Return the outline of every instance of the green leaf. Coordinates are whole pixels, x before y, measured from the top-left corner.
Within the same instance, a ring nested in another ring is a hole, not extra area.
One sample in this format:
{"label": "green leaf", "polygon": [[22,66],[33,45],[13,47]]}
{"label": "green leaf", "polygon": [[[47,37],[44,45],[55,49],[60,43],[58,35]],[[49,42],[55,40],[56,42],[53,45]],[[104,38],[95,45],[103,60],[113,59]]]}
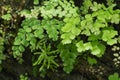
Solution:
{"label": "green leaf", "polygon": [[86,34],[84,35],[90,36],[91,34],[90,30],[88,29],[84,30],[80,33],[82,34]]}
{"label": "green leaf", "polygon": [[17,58],[18,56],[21,57],[23,55],[18,51],[20,50],[16,50],[13,54],[14,58]]}
{"label": "green leaf", "polygon": [[2,15],[1,17],[6,20],[11,20],[12,17],[11,14],[4,14],[6,15]]}
{"label": "green leaf", "polygon": [[35,45],[37,41],[35,38],[32,38],[30,41],[31,46],[32,45]]}
{"label": "green leaf", "polygon": [[44,37],[43,33],[43,29],[41,28],[39,29],[34,31],[34,36],[40,38],[40,39]]}
{"label": "green leaf", "polygon": [[91,42],[92,46],[91,52],[92,54],[98,56],[96,57],[101,57],[103,55],[105,50],[105,46],[102,44],[96,41],[92,41],[94,42]]}
{"label": "green leaf", "polygon": [[120,15],[118,14],[113,14],[111,18],[111,23],[119,24],[120,20]]}
{"label": "green leaf", "polygon": [[67,23],[64,27],[63,26],[61,30],[64,32],[69,32],[73,29],[71,28],[72,24],[71,23]]}
{"label": "green leaf", "polygon": [[39,0],[34,0],[34,4],[36,5],[39,4]]}
{"label": "green leaf", "polygon": [[120,35],[118,38],[118,43],[120,43]]}
{"label": "green leaf", "polygon": [[108,41],[114,37],[116,35],[118,35],[118,32],[114,30],[110,29],[106,29],[108,30],[103,30],[102,40],[104,41]]}
{"label": "green leaf", "polygon": [[27,34],[26,33],[26,38],[27,36],[26,40],[29,41],[33,38],[34,38],[34,35],[31,33]]}
{"label": "green leaf", "polygon": [[29,43],[27,40],[23,39],[21,42],[21,44],[25,46],[26,47],[28,47]]}
{"label": "green leaf", "polygon": [[80,52],[85,51],[85,47],[84,46],[83,41],[79,41],[76,45],[78,52]]}
{"label": "green leaf", "polygon": [[87,23],[86,20],[82,20],[81,22],[81,26],[84,27],[86,24]]}
{"label": "green leaf", "polygon": [[84,0],[83,4],[84,5],[80,7],[82,8],[79,9],[81,9],[83,14],[87,14],[91,5],[92,5],[92,1],[90,0]]}
{"label": "green leaf", "polygon": [[90,14],[86,14],[85,17],[86,19],[91,21],[92,19],[92,15]]}
{"label": "green leaf", "polygon": [[58,39],[58,33],[57,28],[54,27],[56,26],[52,26],[48,28],[47,31],[47,32],[49,36],[50,39],[51,37],[54,41]]}
{"label": "green leaf", "polygon": [[114,73],[114,74],[109,76],[108,79],[111,80],[120,80],[119,75],[118,73]]}
{"label": "green leaf", "polygon": [[[97,16],[97,19],[101,22],[106,22],[105,18],[106,18],[105,12],[102,10],[101,10],[97,13],[101,13]],[[103,18],[103,16],[104,16],[104,17]],[[109,17],[108,16],[108,18],[109,18]]]}
{"label": "green leaf", "polygon": [[89,36],[88,40],[91,41],[95,41],[100,39],[101,38],[101,34],[97,35],[92,34],[92,35]]}
{"label": "green leaf", "polygon": [[24,52],[25,50],[25,49],[22,45],[20,46],[19,47],[20,52]]}
{"label": "green leaf", "polygon": [[[72,34],[77,35],[79,35],[81,31],[79,28],[75,27],[71,30]],[[73,37],[73,39],[74,39],[74,38]]]}
{"label": "green leaf", "polygon": [[27,27],[25,29],[26,32],[30,33],[32,31],[31,28]]}
{"label": "green leaf", "polygon": [[21,38],[15,38],[14,46],[15,45],[20,45],[21,43]]}
{"label": "green leaf", "polygon": [[96,21],[93,26],[99,29],[100,28],[104,28],[106,25],[104,23],[97,21]]}
{"label": "green leaf", "polygon": [[35,25],[33,26],[32,27],[33,30],[39,29],[40,26],[39,25]]}
{"label": "green leaf", "polygon": [[18,50],[19,47],[15,46],[12,46],[12,50],[14,51]]}
{"label": "green leaf", "polygon": [[88,63],[92,65],[97,63],[96,59],[94,58],[88,57],[87,59]]}
{"label": "green leaf", "polygon": [[[33,67],[34,66],[41,64],[41,63],[44,59],[44,55],[40,55],[35,63],[33,63]],[[33,54],[35,54],[40,52],[37,52]]]}
{"label": "green leaf", "polygon": [[68,44],[71,43],[71,40],[69,39],[66,39],[62,40],[63,45],[64,44]]}
{"label": "green leaf", "polygon": [[114,1],[115,0],[106,0],[107,2],[108,7],[109,6],[113,5]]}
{"label": "green leaf", "polygon": [[107,44],[112,45],[117,43],[117,39],[109,39],[107,42]]}
{"label": "green leaf", "polygon": [[84,43],[84,46],[85,50],[91,50],[92,48],[91,42],[86,42],[88,43]]}
{"label": "green leaf", "polygon": [[93,2],[93,6],[89,7],[93,10],[91,11],[96,11],[102,8],[102,5],[97,3],[98,2]]}
{"label": "green leaf", "polygon": [[66,18],[65,17],[64,22],[66,22],[65,26],[61,28],[61,30],[63,33],[61,36],[62,40],[63,38],[62,42],[63,44],[67,44],[71,43],[74,38],[78,35],[79,35],[81,31],[78,27],[77,25],[80,23],[80,18],[78,17],[74,17],[76,18],[73,17],[71,18]]}
{"label": "green leaf", "polygon": [[101,53],[101,51],[98,46],[94,46],[92,50],[92,53],[93,55],[97,55]]}
{"label": "green leaf", "polygon": [[72,42],[72,39],[76,38],[74,37],[76,36],[70,33],[65,33],[61,35],[62,40],[63,38],[62,43],[64,44],[68,44]]}
{"label": "green leaf", "polygon": [[[26,17],[30,16],[31,11],[29,10],[25,10],[27,9],[23,10],[20,12],[21,16],[25,16]],[[23,22],[25,21],[26,25],[27,24],[25,20]],[[22,24],[23,24],[23,23],[22,22]]]}
{"label": "green leaf", "polygon": [[69,65],[68,67],[64,67],[63,69],[68,75],[72,70],[73,68],[74,67]]}
{"label": "green leaf", "polygon": [[[63,22],[60,21],[55,19],[51,19],[53,20],[42,20],[42,25],[44,29],[45,29],[49,37],[50,38],[54,41],[56,41],[58,38],[59,31],[61,28],[62,25],[63,27]],[[62,24],[61,25],[61,23],[62,23]]]}
{"label": "green leaf", "polygon": [[62,58],[64,68],[63,69],[66,73],[70,73],[72,71],[76,58],[78,55],[78,53],[74,44],[66,44],[68,45],[59,44],[58,49],[60,53],[60,57]]}

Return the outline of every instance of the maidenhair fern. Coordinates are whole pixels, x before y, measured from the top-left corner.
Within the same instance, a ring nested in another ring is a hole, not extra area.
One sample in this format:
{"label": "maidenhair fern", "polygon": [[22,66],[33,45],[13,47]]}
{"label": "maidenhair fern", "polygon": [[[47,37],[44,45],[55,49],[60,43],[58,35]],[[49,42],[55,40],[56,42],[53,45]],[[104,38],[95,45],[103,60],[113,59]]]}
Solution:
{"label": "maidenhair fern", "polygon": [[46,19],[50,18],[50,19],[54,17],[58,17],[61,18],[65,17],[69,17],[73,16],[74,17],[78,16],[77,11],[78,13],[78,8],[76,7],[75,6],[73,2],[74,1],[67,2],[69,1],[63,0],[48,0],[50,1],[46,1],[44,2],[42,7],[40,7],[41,15],[42,17]]}
{"label": "maidenhair fern", "polygon": [[66,24],[62,27],[61,31],[62,29],[63,34],[61,36],[62,40],[63,38],[62,42],[63,44],[67,44],[72,42],[73,38],[74,40],[76,36],[79,35],[81,30],[80,31],[80,26],[78,26],[80,22],[80,20],[79,16],[77,17],[69,18],[65,18],[64,21]]}
{"label": "maidenhair fern", "polygon": [[58,37],[59,33],[60,35],[60,30],[63,25],[64,25],[63,21],[60,21],[56,19],[47,20],[45,19],[46,20],[42,20],[42,25],[43,27],[46,31],[50,39],[52,39],[54,41],[58,40],[59,35]]}
{"label": "maidenhair fern", "polygon": [[[91,6],[91,10],[94,12],[90,14],[86,14],[84,18],[82,18],[80,25],[81,33],[79,33],[87,36],[88,36],[88,41],[90,42],[83,43],[83,41],[80,41],[76,44],[78,52],[87,51],[85,50],[90,50],[92,54],[97,56],[99,57],[103,55],[104,53],[105,47],[106,46],[102,44],[100,40],[104,41],[105,42],[109,45],[112,45],[117,43],[117,38],[113,38],[117,35],[118,35],[118,32],[115,30],[113,29],[115,28],[108,24],[109,22],[113,23],[118,24],[120,19],[118,19],[118,18],[120,14],[119,10],[113,10],[113,7],[116,5],[111,5],[111,6],[107,8],[102,4],[97,4],[95,1],[94,4],[96,6],[92,7],[94,6]],[[115,18],[119,20],[116,21],[114,21],[116,20],[112,18],[117,17]],[[98,6],[101,6],[101,8],[99,7],[98,9]],[[87,46],[84,45],[86,44]]]}
{"label": "maidenhair fern", "polygon": [[83,7],[82,5],[80,9],[83,11],[80,13],[84,14],[87,14],[89,11],[90,7],[92,4],[92,0],[84,0],[83,5]]}
{"label": "maidenhair fern", "polygon": [[35,48],[36,44],[35,46],[37,39],[36,41],[37,38],[40,39],[44,37],[43,33],[43,29],[40,25],[40,21],[34,18],[30,18],[32,19],[28,19],[24,20],[22,24],[23,28],[19,29],[19,31],[16,38],[15,39],[14,46],[12,48],[14,57],[17,58],[18,57],[22,57],[22,53],[25,51],[25,47],[31,46],[31,49]]}
{"label": "maidenhair fern", "polygon": [[117,73],[113,73],[115,74],[109,75],[108,80],[120,80],[119,74]]}
{"label": "maidenhair fern", "polygon": [[82,52],[85,51],[90,50],[92,54],[97,56],[100,57],[104,54],[105,48],[106,47],[102,44],[96,41],[91,42],[83,43],[83,41],[80,41],[76,44],[78,52]]}
{"label": "maidenhair fern", "polygon": [[[59,64],[56,61],[56,57],[61,57],[61,58],[63,62],[63,70],[68,73],[70,73],[74,67],[74,64],[78,55],[88,51],[93,55],[100,57],[103,55],[106,47],[106,45],[113,45],[117,43],[117,39],[118,33],[114,28],[112,24],[119,24],[120,20],[120,10],[116,9],[112,9],[117,5],[114,4],[107,7],[103,4],[98,4],[98,3],[91,0],[84,0],[83,5],[79,10],[74,4],[73,0],[68,1],[64,0],[53,0],[43,1],[43,2],[39,7],[39,2],[38,0],[34,0],[34,4],[38,4],[32,8],[34,9],[28,10],[24,10],[20,12],[20,15],[25,17],[21,25],[21,28],[19,29],[12,48],[14,57],[20,59],[21,59],[22,55],[26,49],[28,47],[35,58],[35,63],[34,61],[33,66],[40,66],[38,70],[42,71],[42,69],[49,69],[53,68],[53,64],[57,68]],[[90,61],[94,60],[89,58]],[[50,44],[53,43],[55,44]]]}
{"label": "maidenhair fern", "polygon": [[59,44],[58,47],[58,51],[60,52],[60,56],[63,62],[63,66],[64,66],[63,70],[68,73],[70,73],[74,67],[74,64],[76,60],[76,58],[78,55],[78,53],[74,44],[66,44],[68,45]]}

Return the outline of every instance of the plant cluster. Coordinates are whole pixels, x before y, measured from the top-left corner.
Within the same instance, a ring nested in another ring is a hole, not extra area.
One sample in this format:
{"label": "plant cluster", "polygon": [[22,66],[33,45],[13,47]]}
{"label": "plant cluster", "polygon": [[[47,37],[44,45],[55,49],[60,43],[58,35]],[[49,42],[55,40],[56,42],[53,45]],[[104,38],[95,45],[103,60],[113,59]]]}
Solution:
{"label": "plant cluster", "polygon": [[[57,1],[51,0],[51,3],[48,2],[50,1],[46,1],[44,2],[42,7],[38,6],[35,6],[31,11],[25,10],[24,10],[20,12],[21,16],[25,16],[27,18],[21,23],[22,28],[20,29],[19,30],[14,42],[14,46],[12,48],[14,57],[18,59],[18,60],[21,59],[22,55],[22,53],[26,50],[24,49],[28,47],[30,48],[32,53],[35,54],[40,54],[37,61],[34,64],[33,62],[33,66],[38,65],[39,65],[42,63],[43,63],[39,70],[41,71],[46,66],[48,70],[51,66],[51,63],[56,64],[54,65],[58,66],[54,59],[55,57],[56,55],[56,53],[60,53],[60,57],[61,57],[63,62],[64,62],[64,69],[68,74],[73,68],[73,64],[75,63],[75,59],[77,56],[77,51],[76,49],[72,50],[73,49],[72,47],[71,49],[72,45],[67,49],[64,50],[64,48],[65,46],[60,43],[61,44],[57,44],[58,48],[57,52],[54,50],[50,52],[50,48],[51,46],[49,44],[47,45],[48,39],[53,42],[59,41],[60,37],[61,38],[65,39],[61,42],[66,43],[68,43],[69,39],[74,39],[76,35],[76,30],[79,29],[73,26],[73,29],[72,28],[70,29],[75,31],[72,31],[70,31],[66,33],[66,31],[70,26],[78,24],[79,23],[79,19],[77,12],[77,8],[73,5],[73,2],[69,2],[71,3],[64,1]],[[42,20],[38,20],[39,16],[40,17],[44,18]],[[41,42],[42,38],[44,41],[44,46],[43,48],[43,43]],[[64,59],[64,57],[66,52],[68,53]],[[72,22],[74,19],[75,21],[74,23]],[[45,47],[49,45],[49,48]],[[71,36],[71,32],[74,34],[72,35]],[[58,7],[58,9],[54,9],[57,7]],[[52,14],[54,13],[52,12],[58,12],[56,13]],[[40,52],[35,52],[38,50]],[[68,62],[70,62],[72,63],[68,64]],[[51,54],[55,55],[54,57]],[[74,48],[75,46],[76,45],[73,45]],[[78,23],[76,23],[77,20],[78,22]],[[41,16],[38,15],[41,14]],[[73,16],[73,18],[70,17]],[[55,18],[58,17],[58,19]],[[59,36],[60,34],[61,36],[61,37]],[[65,38],[69,37],[68,38],[68,39]],[[78,34],[79,30],[77,33]],[[50,55],[51,55],[51,56],[47,56]],[[66,60],[68,61],[67,63]],[[70,18],[72,19],[69,19]],[[72,51],[74,52],[71,52]],[[69,56],[71,57],[68,57]]]}
{"label": "plant cluster", "polygon": [[[52,0],[48,1],[44,1],[42,5],[40,6],[34,6],[34,8],[30,10],[24,10],[20,12],[20,16],[25,16],[25,21],[24,19],[21,25],[22,27],[19,29],[12,48],[14,57],[18,59],[18,60],[21,59],[22,55],[26,49],[26,48],[30,47],[29,48],[33,54],[36,54],[34,56],[39,54],[39,56],[37,60],[33,63],[33,67],[34,66],[40,65],[40,72],[45,66],[48,70],[52,65],[52,64],[56,65],[58,67],[59,63],[56,63],[55,56],[56,58],[59,54],[63,62],[63,70],[68,73],[72,71],[77,56],[89,50],[91,54],[101,58],[103,54],[107,45],[112,45],[117,43],[117,37],[118,33],[111,24],[119,24],[120,20],[120,10],[116,9],[112,9],[117,5],[113,4],[107,7],[103,4],[100,4],[91,0],[86,0],[83,2],[83,6],[79,9],[75,6],[73,1],[71,0],[69,2],[64,0]],[[35,0],[34,4],[38,4],[38,0]],[[56,43],[53,45],[57,48],[51,47],[52,43]],[[41,40],[44,40],[44,43],[41,42]],[[88,61],[92,60],[89,57]],[[41,18],[43,19],[38,19]]]}
{"label": "plant cluster", "polygon": [[28,80],[27,74],[24,75],[22,74],[19,76],[20,80]]}
{"label": "plant cluster", "polygon": [[120,78],[118,73],[114,73],[114,74],[109,75],[108,80],[120,80]]}
{"label": "plant cluster", "polygon": [[[10,5],[4,5],[6,6],[2,6],[0,7],[4,10],[1,11],[1,15],[0,18],[3,19],[3,24],[1,20],[0,25],[0,66],[2,64],[2,60],[5,60],[6,59],[6,55],[4,54],[4,50],[5,50],[4,46],[6,42],[6,34],[8,33],[5,32],[6,28],[5,24],[8,24],[10,19],[12,18],[10,17],[12,17],[10,13],[11,13],[12,10],[11,9]],[[5,21],[7,22],[4,22]]]}
{"label": "plant cluster", "polygon": [[[85,54],[87,55],[87,59],[86,60],[92,65],[97,63],[96,59],[89,56],[89,54],[96,57],[100,58],[101,57],[105,54],[106,46],[112,46],[115,44],[120,43],[119,31],[114,27],[114,25],[118,25],[120,22],[120,9],[116,9],[116,4],[113,4],[114,0],[106,0],[107,4],[98,3],[92,0],[84,0],[82,5],[79,7],[75,6],[75,4],[73,0],[45,0],[40,2],[39,0],[33,0],[33,5],[34,6],[29,9],[25,9],[20,11],[16,11],[15,14],[20,15],[18,16],[22,18],[20,26],[18,27],[15,26],[14,29],[18,32],[13,34],[16,36],[14,36],[13,43],[11,42],[12,46],[10,47],[12,50],[12,54],[18,61],[22,63],[23,61],[23,54],[28,53],[32,55],[32,65],[33,67],[38,69],[41,74],[47,73],[46,72],[46,71],[51,69],[51,70],[55,71],[55,69],[59,67],[63,67],[63,69],[66,73],[70,73],[74,68],[74,64],[76,63],[77,56],[78,57]],[[4,47],[7,33],[4,30],[8,31],[2,27],[0,29],[0,63],[6,58],[4,54],[5,47],[4,49]],[[7,7],[5,7],[6,13],[2,14],[1,19],[12,23],[14,16],[12,13],[11,8]],[[114,53],[113,55],[118,59],[114,59],[114,61],[116,61],[120,60],[119,54]],[[27,80],[27,78],[24,79],[24,76],[21,76],[21,80]],[[99,72],[104,69],[100,69],[102,70],[98,70],[98,73]],[[12,25],[9,29],[13,28],[13,26]],[[61,63],[62,60],[62,65]]]}

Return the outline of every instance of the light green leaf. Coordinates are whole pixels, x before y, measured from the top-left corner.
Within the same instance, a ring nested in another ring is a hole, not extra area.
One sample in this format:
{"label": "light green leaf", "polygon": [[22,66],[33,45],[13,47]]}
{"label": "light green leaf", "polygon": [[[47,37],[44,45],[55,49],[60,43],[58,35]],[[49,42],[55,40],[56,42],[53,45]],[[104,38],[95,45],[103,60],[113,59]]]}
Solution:
{"label": "light green leaf", "polygon": [[102,8],[102,5],[97,3],[98,2],[93,2],[93,6],[89,7],[93,10],[91,11],[96,11]]}
{"label": "light green leaf", "polygon": [[96,57],[101,57],[104,53],[106,47],[102,44],[96,41],[92,41],[94,42],[91,42],[92,46],[91,52],[92,54],[98,56]]}
{"label": "light green leaf", "polygon": [[90,14],[86,14],[85,17],[86,19],[91,21],[92,19],[92,15]]}
{"label": "light green leaf", "polygon": [[108,79],[111,80],[120,80],[119,75],[118,73],[114,73],[114,74],[109,76]]}
{"label": "light green leaf", "polygon": [[19,47],[15,46],[13,46],[12,49],[14,51],[18,50]]}
{"label": "light green leaf", "polygon": [[22,38],[21,44],[25,46],[26,47],[28,47],[29,43],[27,40],[23,39]]}
{"label": "light green leaf", "polygon": [[111,18],[111,23],[119,24],[120,20],[120,15],[118,14],[113,14]]}
{"label": "light green leaf", "polygon": [[88,43],[84,43],[84,46],[85,50],[91,50],[92,48],[91,42],[86,42]]}
{"label": "light green leaf", "polygon": [[96,21],[93,26],[99,29],[100,28],[106,27],[106,25],[105,24],[98,21]]}
{"label": "light green leaf", "polygon": [[19,47],[20,52],[24,52],[25,50],[25,49],[21,44]]}
{"label": "light green leaf", "polygon": [[39,4],[39,0],[34,0],[34,4],[36,5]]}
{"label": "light green leaf", "polygon": [[86,24],[87,23],[86,20],[82,20],[81,22],[81,26],[84,27]]}
{"label": "light green leaf", "polygon": [[105,18],[103,18],[103,14],[97,16],[98,21],[102,22],[106,22]]}
{"label": "light green leaf", "polygon": [[26,33],[26,38],[27,36],[26,40],[29,41],[33,38],[34,38],[34,35],[31,33],[27,34]]}
{"label": "light green leaf", "polygon": [[50,39],[51,37],[54,41],[58,39],[58,32],[56,26],[52,26],[48,28],[47,31],[47,32],[49,36]]}
{"label": "light green leaf", "polygon": [[63,70],[68,74],[72,71],[73,67],[74,66],[67,66],[69,67],[64,67]]}
{"label": "light green leaf", "polygon": [[33,28],[31,29],[35,30],[39,28],[41,26],[35,25],[31,27]]}
{"label": "light green leaf", "polygon": [[63,38],[62,42],[63,44],[67,44],[71,43],[72,39],[74,39],[76,37],[70,33],[65,33],[61,35],[62,40]]}
{"label": "light green leaf", "polygon": [[107,42],[107,44],[112,45],[117,43],[117,39],[109,39]]}
{"label": "light green leaf", "polygon": [[35,40],[37,39],[33,38],[30,40],[30,44],[33,45],[35,45],[37,41]]}
{"label": "light green leaf", "polygon": [[66,39],[62,40],[63,45],[64,44],[68,44],[71,43],[71,40],[69,39]]}
{"label": "light green leaf", "polygon": [[71,23],[67,23],[64,27],[63,26],[61,30],[64,32],[70,32],[72,29],[72,24]]}
{"label": "light green leaf", "polygon": [[95,35],[93,34],[89,36],[88,40],[91,41],[95,41],[100,39],[101,38],[101,34],[99,35]]}
{"label": "light green leaf", "polygon": [[80,52],[85,51],[85,47],[84,46],[83,41],[79,41],[76,45],[78,52]]}
{"label": "light green leaf", "polygon": [[73,33],[71,34],[78,35],[79,35],[81,31],[79,28],[75,27],[73,28],[72,28],[71,32]]}
{"label": "light green leaf", "polygon": [[15,45],[20,45],[21,43],[21,39],[19,38],[15,38],[14,46]]}
{"label": "light green leaf", "polygon": [[98,46],[94,46],[91,53],[94,55],[97,55],[101,53],[101,51]]}
{"label": "light green leaf", "polygon": [[6,20],[11,20],[12,17],[11,14],[4,14],[6,15],[2,15],[1,17]]}
{"label": "light green leaf", "polygon": [[118,38],[118,42],[120,43],[120,35]]}
{"label": "light green leaf", "polygon": [[118,32],[114,30],[110,29],[106,30],[103,30],[102,40],[104,41],[108,41],[114,37],[116,35],[118,35]]}
{"label": "light green leaf", "polygon": [[30,12],[31,14],[31,11],[26,9],[24,11],[23,9],[20,13],[21,16],[30,17],[31,17]]}
{"label": "light green leaf", "polygon": [[43,33],[43,29],[41,28],[39,29],[34,31],[34,36],[40,38],[40,39],[44,37]]}
{"label": "light green leaf", "polygon": [[32,31],[31,28],[27,27],[25,29],[26,32],[30,33]]}

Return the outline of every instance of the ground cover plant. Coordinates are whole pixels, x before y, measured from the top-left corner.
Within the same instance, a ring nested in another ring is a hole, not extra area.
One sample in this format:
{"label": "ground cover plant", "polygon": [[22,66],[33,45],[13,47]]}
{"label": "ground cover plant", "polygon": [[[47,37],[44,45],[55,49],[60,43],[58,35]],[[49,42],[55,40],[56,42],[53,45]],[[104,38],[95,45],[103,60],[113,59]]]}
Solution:
{"label": "ground cover plant", "polygon": [[[4,75],[10,74],[14,77],[9,77],[9,79],[14,80],[29,80],[27,79],[38,80],[42,79],[45,80],[67,80],[68,77],[72,80],[77,80],[74,74],[79,74],[80,78],[78,80],[82,79],[83,80],[106,80],[106,79],[110,80],[117,75],[118,79],[119,69],[120,65],[119,64],[120,56],[119,58],[120,48],[119,50],[120,44],[120,27],[119,29],[120,23],[120,8],[119,1],[115,0],[107,0],[103,1],[95,0],[85,0],[83,1],[75,0],[21,0],[2,0],[0,3],[1,7],[0,8],[1,12],[0,13],[0,64],[1,76],[4,80]],[[72,78],[70,78],[70,75],[73,75]]]}

